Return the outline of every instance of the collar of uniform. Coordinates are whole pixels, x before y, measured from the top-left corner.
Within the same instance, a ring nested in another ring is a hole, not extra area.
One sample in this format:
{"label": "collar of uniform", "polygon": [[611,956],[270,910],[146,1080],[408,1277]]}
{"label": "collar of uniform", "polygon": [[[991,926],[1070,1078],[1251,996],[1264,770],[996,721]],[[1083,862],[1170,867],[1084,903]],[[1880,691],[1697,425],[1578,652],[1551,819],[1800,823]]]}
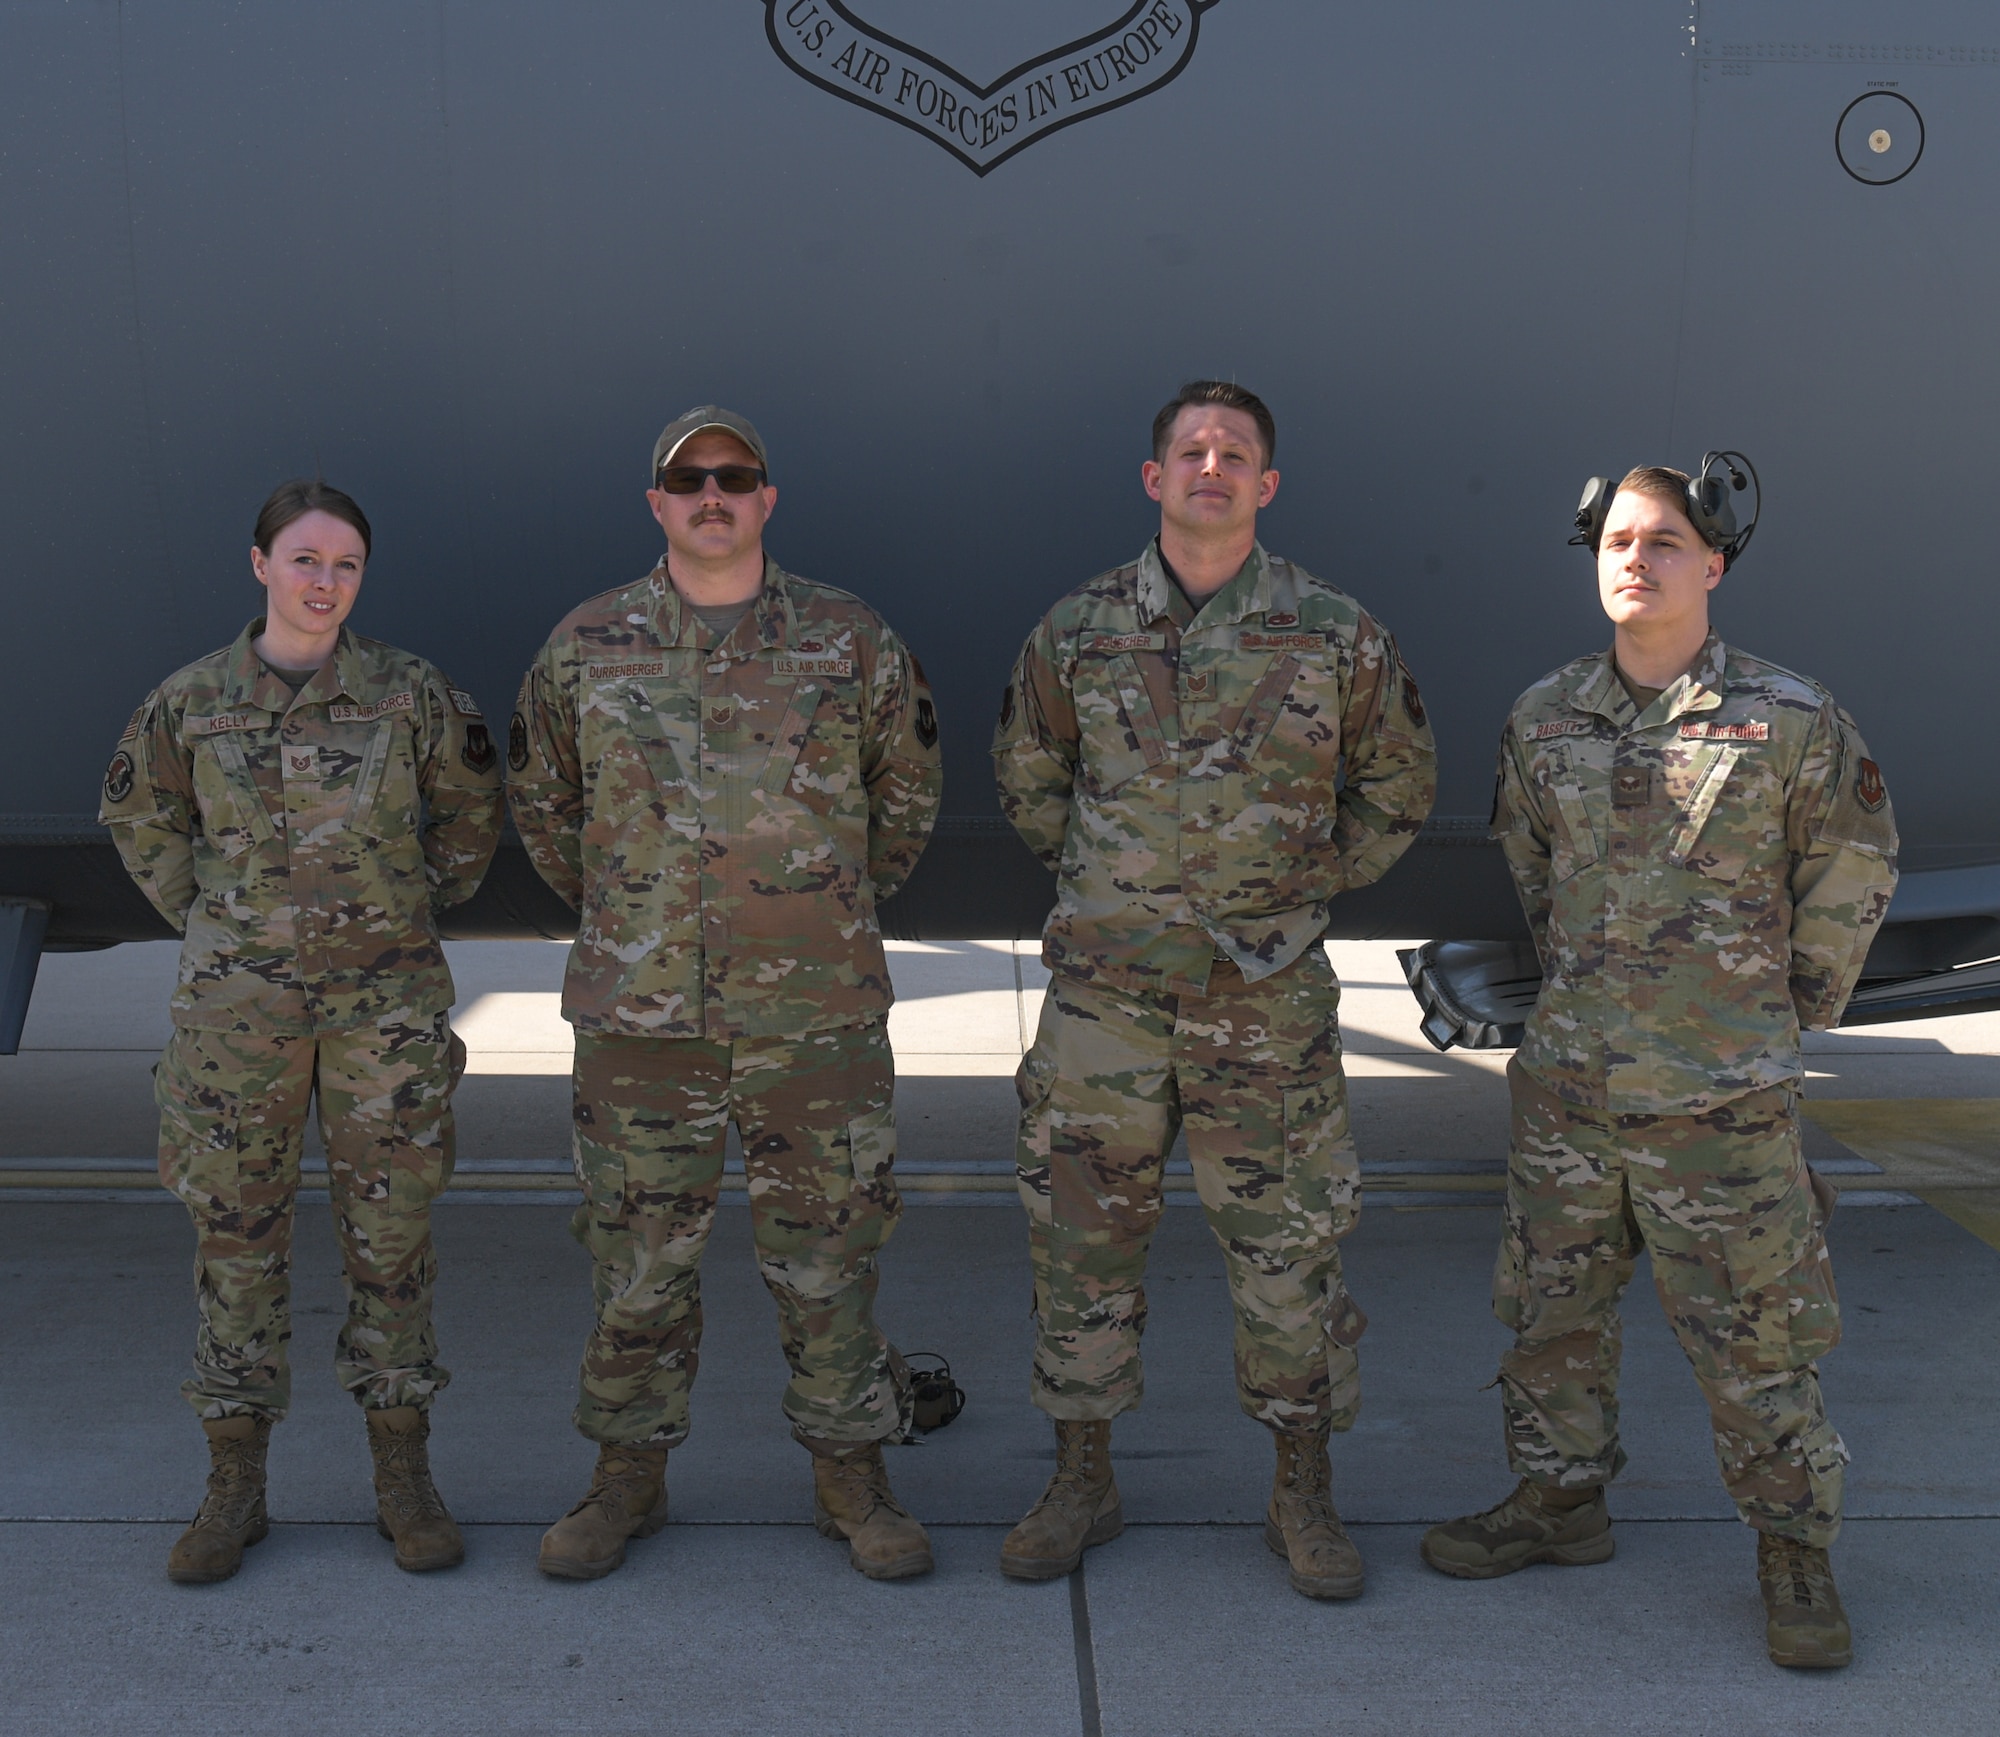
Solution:
{"label": "collar of uniform", "polygon": [[[1201,626],[1234,624],[1253,616],[1263,616],[1274,610],[1296,612],[1296,589],[1287,567],[1281,575],[1259,543],[1254,543],[1241,568],[1224,586],[1194,607]],[[1178,588],[1166,572],[1156,537],[1148,543],[1139,563],[1136,594],[1141,622],[1149,623],[1171,613],[1170,600]]]}
{"label": "collar of uniform", "polygon": [[795,642],[797,625],[796,610],[787,575],[767,554],[762,590],[753,604],[750,619],[754,621],[760,648],[784,647]]}
{"label": "collar of uniform", "polygon": [[[260,709],[283,718],[296,699],[290,687],[268,667],[254,649],[254,641],[265,632],[268,617],[257,617],[244,628],[231,647],[227,674],[220,704],[224,710]],[[322,689],[328,667],[334,667],[344,677],[353,664],[354,653],[350,637],[343,626],[333,660],[316,673],[299,693],[317,699],[332,697]]]}
{"label": "collar of uniform", "polygon": [[1727,650],[1712,628],[1708,633],[1701,650],[1686,676],[1683,691],[1667,713],[1670,719],[1690,712],[1712,710],[1721,706],[1727,687]]}
{"label": "collar of uniform", "polygon": [[1135,589],[1138,616],[1141,623],[1150,623],[1171,614],[1171,600],[1178,588],[1166,572],[1156,537],[1148,542],[1139,560]]}
{"label": "collar of uniform", "polygon": [[[758,649],[790,644],[796,615],[785,573],[767,553],[762,586],[748,617],[754,624]],[[664,555],[647,580],[652,597],[650,625],[661,645],[695,647],[698,617],[685,603],[669,577]],[[740,622],[729,638],[733,639],[743,630]]]}
{"label": "collar of uniform", "polygon": [[1637,714],[1633,700],[1618,677],[1612,649],[1607,648],[1572,696],[1571,703],[1576,709],[1596,715],[1622,725],[1631,721]]}

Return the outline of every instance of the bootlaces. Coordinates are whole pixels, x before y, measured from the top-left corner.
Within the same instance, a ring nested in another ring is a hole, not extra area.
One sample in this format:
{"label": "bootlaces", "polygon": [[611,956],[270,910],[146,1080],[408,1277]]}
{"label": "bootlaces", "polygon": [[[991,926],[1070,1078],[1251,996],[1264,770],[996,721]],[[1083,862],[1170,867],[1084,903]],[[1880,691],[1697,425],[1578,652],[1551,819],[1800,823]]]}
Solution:
{"label": "bootlaces", "polygon": [[377,1491],[380,1499],[385,1500],[403,1517],[412,1519],[444,1517],[446,1510],[433,1485],[422,1441],[413,1434],[407,1437],[390,1439],[380,1450],[378,1465],[388,1482],[388,1489]]}
{"label": "bootlaces", "polygon": [[843,1480],[856,1485],[872,1506],[881,1508],[905,1518],[911,1517],[894,1496],[890,1488],[885,1464],[878,1453],[867,1459],[846,1459],[835,1456],[832,1463],[840,1469]]}
{"label": "bootlaces", "polygon": [[1098,1477],[1095,1449],[1088,1437],[1080,1436],[1063,1444],[1059,1454],[1057,1468],[1042,1498],[1036,1505],[1037,1510],[1069,1500],[1086,1499]]}
{"label": "bootlaces", "polygon": [[1831,1576],[1811,1561],[1806,1547],[1793,1540],[1782,1540],[1768,1550],[1767,1574],[1776,1583],[1779,1600],[1804,1608],[1831,1608]]}
{"label": "bootlaces", "polygon": [[1331,1500],[1330,1467],[1317,1453],[1296,1451],[1292,1454],[1289,1493],[1303,1511],[1306,1521],[1336,1527],[1340,1524]]}
{"label": "bootlaces", "polygon": [[592,1506],[602,1507],[608,1513],[629,1511],[625,1496],[644,1482],[644,1470],[638,1462],[624,1458],[618,1462],[616,1471],[599,1464],[594,1472],[592,1482],[585,1495],[569,1512],[573,1516]]}
{"label": "bootlaces", "polygon": [[233,1525],[232,1514],[253,1505],[258,1492],[253,1450],[256,1444],[254,1437],[215,1445],[212,1455],[209,1484],[193,1524],[197,1526],[211,1519]]}

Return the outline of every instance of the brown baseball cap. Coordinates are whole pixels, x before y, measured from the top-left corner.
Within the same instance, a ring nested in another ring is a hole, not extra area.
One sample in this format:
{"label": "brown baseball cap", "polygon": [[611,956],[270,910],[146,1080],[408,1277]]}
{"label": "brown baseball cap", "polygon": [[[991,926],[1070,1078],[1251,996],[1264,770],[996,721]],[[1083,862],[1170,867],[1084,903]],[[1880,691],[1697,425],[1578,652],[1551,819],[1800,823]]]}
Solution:
{"label": "brown baseball cap", "polygon": [[671,462],[678,449],[695,434],[707,430],[719,430],[731,434],[748,446],[767,473],[769,469],[768,453],[762,439],[748,419],[739,414],[714,405],[701,405],[684,412],[662,431],[655,443],[649,483],[656,479],[661,468]]}

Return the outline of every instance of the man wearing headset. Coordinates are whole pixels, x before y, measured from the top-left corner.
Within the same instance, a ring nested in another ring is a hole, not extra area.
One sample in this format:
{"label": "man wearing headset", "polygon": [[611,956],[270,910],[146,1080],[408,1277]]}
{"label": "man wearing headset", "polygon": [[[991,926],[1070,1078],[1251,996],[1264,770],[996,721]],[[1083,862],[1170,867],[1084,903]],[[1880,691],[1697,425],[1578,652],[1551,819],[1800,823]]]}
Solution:
{"label": "man wearing headset", "polygon": [[891,1495],[881,1443],[906,1438],[912,1415],[909,1372],[874,1320],[878,1251],[897,1223],[888,977],[875,907],[905,881],[931,833],[942,789],[936,712],[919,666],[887,624],[854,595],[786,573],[763,552],[762,532],[776,501],[763,440],[743,416],[702,405],[669,424],[654,446],[648,497],[668,550],[649,575],[582,604],[557,627],[525,679],[508,741],[512,812],[540,873],[582,916],[565,979],[562,1011],[576,1029],[574,1162],[585,1194],[573,1228],[593,1258],[596,1322],[584,1352],[575,1424],[600,1450],[589,1492],[542,1539],[540,1567],[557,1578],[596,1579],[621,1565],[628,1538],[652,1536],[666,1522],[665,1458],[686,1436],[701,1333],[698,1266],[717,1206],[728,1124],[741,1133],[753,1234],[791,1372],[782,1407],[813,1463],[816,1525],[871,1579],[908,1578],[933,1566],[925,1531]]}
{"label": "man wearing headset", "polygon": [[1604,1489],[1626,1462],[1618,1438],[1619,1299],[1644,1247],[1659,1295],[1709,1404],[1721,1476],[1757,1539],[1769,1655],[1779,1665],[1826,1668],[1848,1663],[1852,1642],[1826,1554],[1839,1529],[1845,1449],[1823,1409],[1814,1360],[1838,1341],[1839,1318],[1824,1230],[1833,1195],[1804,1165],[1796,1109],[1802,1074],[1799,1030],[1836,1025],[1895,888],[1896,835],[1883,778],[1853,723],[1817,684],[1725,645],[1709,626],[1709,597],[1740,545],[1719,483],[1645,466],[1578,519],[1593,547],[1614,645],[1545,676],[1517,701],[1502,736],[1494,820],[1541,956],[1544,984],[1509,1073],[1513,1109],[1506,1220],[1494,1283],[1495,1313],[1517,1336],[1499,1371],[1514,1493],[1493,1509],[1430,1529],[1421,1550],[1432,1567],[1462,1578],[1494,1578],[1534,1563],[1599,1564],[1614,1553]]}

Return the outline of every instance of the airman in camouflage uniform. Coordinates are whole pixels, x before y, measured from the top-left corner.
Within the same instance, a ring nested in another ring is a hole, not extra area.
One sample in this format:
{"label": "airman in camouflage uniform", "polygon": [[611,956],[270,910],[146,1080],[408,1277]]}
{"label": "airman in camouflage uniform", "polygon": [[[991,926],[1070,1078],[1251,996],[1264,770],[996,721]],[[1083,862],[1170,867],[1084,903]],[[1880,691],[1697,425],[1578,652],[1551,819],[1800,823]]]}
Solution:
{"label": "airman in camouflage uniform", "polygon": [[262,1443],[289,1406],[290,1250],[305,1115],[316,1095],[349,1298],[335,1369],[368,1415],[386,1516],[403,1567],[445,1566],[463,1551],[421,1465],[429,1404],[450,1377],[437,1361],[429,1209],[453,1168],[451,1098],[465,1055],[447,1020],[455,996],[434,913],[474,893],[496,847],[502,813],[498,755],[473,700],[422,659],[341,628],[332,656],[297,690],[253,650],[267,626],[257,619],[231,645],[171,675],[134,713],[108,766],[101,813],[135,882],[183,940],[170,1043],[157,1069],[161,1176],[196,1222],[199,1325],[195,1372],[183,1389],[224,1459],[225,1482],[255,1487],[255,1523],[226,1527],[207,1508],[169,1566],[177,1580],[222,1579],[262,1532]]}
{"label": "airman in camouflage uniform", "polygon": [[[942,786],[936,713],[920,668],[889,627],[854,595],[786,573],[761,552],[761,526],[770,501],[762,442],[742,417],[704,406],[671,424],[655,448],[655,510],[669,534],[669,553],[649,575],[584,603],[557,627],[525,679],[509,740],[512,811],[539,871],[582,918],[565,977],[562,1012],[576,1029],[574,1159],[584,1198],[573,1228],[594,1259],[597,1322],[584,1353],[575,1425],[601,1448],[591,1491],[544,1539],[540,1565],[556,1576],[592,1579],[619,1566],[627,1537],[651,1535],[665,1519],[664,1457],[686,1438],[700,1335],[699,1262],[716,1211],[728,1124],[741,1131],[754,1236],[792,1374],[782,1407],[814,1461],[820,1530],[849,1541],[854,1565],[877,1579],[921,1573],[932,1563],[923,1532],[890,1495],[880,1445],[908,1432],[908,1373],[873,1319],[878,1254],[901,1215],[894,1177],[893,1065],[884,1027],[892,996],[876,909],[914,868],[937,814]],[[730,626],[704,620],[697,535],[729,541],[755,588]],[[679,492],[675,470],[690,466],[694,492]]]}
{"label": "airman in camouflage uniform", "polygon": [[[1896,834],[1881,775],[1853,723],[1816,683],[1727,646],[1710,630],[1686,672],[1661,690],[1632,692],[1612,652],[1579,659],[1539,681],[1517,701],[1503,734],[1494,820],[1543,962],[1544,986],[1510,1070],[1513,1128],[1505,1230],[1495,1276],[1495,1312],[1518,1336],[1500,1371],[1509,1458],[1522,1486],[1494,1511],[1432,1530],[1423,1553],[1444,1572],[1482,1578],[1544,1559],[1569,1564],[1608,1560],[1613,1546],[1602,1490],[1626,1462],[1618,1437],[1619,1300],[1644,1248],[1658,1293],[1710,1406],[1720,1472],[1745,1521],[1759,1531],[1768,1599],[1781,1581],[1771,1637],[1773,1657],[1787,1664],[1843,1664],[1847,1642],[1824,1553],[1839,1529],[1845,1449],[1823,1409],[1813,1361],[1839,1340],[1838,1310],[1824,1230],[1833,1192],[1804,1166],[1795,1106],[1802,1079],[1800,1030],[1836,1025],[1895,887]],[[1666,486],[1649,485],[1665,529],[1721,572]],[[1623,561],[1615,510],[1602,561]]]}
{"label": "airman in camouflage uniform", "polygon": [[[1362,1313],[1343,1285],[1338,1245],[1359,1212],[1359,1174],[1348,1119],[1337,1022],[1338,988],[1320,941],[1335,897],[1379,878],[1410,844],[1434,798],[1434,749],[1420,699],[1388,633],[1350,597],[1254,542],[1254,511],[1275,487],[1267,410],[1240,389],[1196,382],[1162,412],[1148,484],[1164,490],[1162,540],[1058,602],[1027,640],[1004,699],[993,751],[1004,810],[1059,881],[1043,944],[1053,978],[1035,1042],[1020,1071],[1019,1184],[1029,1214],[1037,1325],[1032,1397],[1056,1421],[1058,1475],[1003,1549],[1003,1570],[1022,1579],[1061,1575],[1122,1524],[1108,1457],[1110,1419],[1140,1403],[1145,1259],[1161,1211],[1163,1161],[1184,1125],[1199,1196],[1224,1253],[1235,1311],[1239,1402],[1276,1435],[1280,1462],[1267,1534],[1301,1592],[1328,1598],[1359,1593],[1363,1568],[1330,1503],[1327,1436],[1355,1421]],[[1207,489],[1218,510],[1234,464],[1251,490],[1236,506],[1235,576],[1192,598],[1167,564],[1167,541]]]}

